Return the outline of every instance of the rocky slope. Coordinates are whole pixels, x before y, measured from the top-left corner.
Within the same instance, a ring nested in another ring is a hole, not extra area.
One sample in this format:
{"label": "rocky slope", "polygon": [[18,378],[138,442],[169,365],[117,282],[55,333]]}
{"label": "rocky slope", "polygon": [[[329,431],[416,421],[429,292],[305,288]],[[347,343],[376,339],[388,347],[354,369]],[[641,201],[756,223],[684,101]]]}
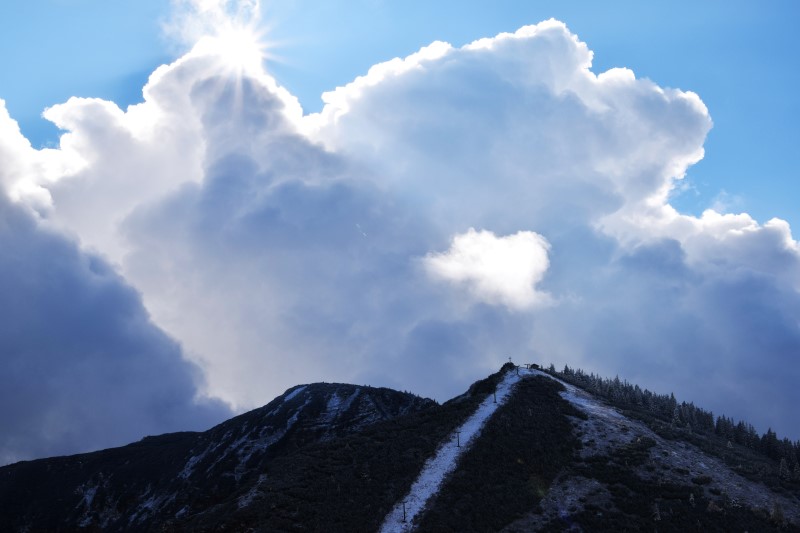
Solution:
{"label": "rocky slope", "polygon": [[331,441],[360,431],[372,424],[431,407],[434,401],[391,390],[340,384],[319,383],[294,387],[265,406],[236,417],[202,433],[178,433],[146,438],[128,446],[93,453],[18,463],[0,469],[0,531],[27,531],[85,530],[89,531],[158,530],[162,524],[186,521],[225,502],[232,502],[238,508],[247,507],[254,498],[267,464],[311,445]]}
{"label": "rocky slope", "polygon": [[586,530],[642,530],[651,528],[662,531],[753,531],[786,529],[797,530],[800,523],[800,491],[769,488],[763,484],[751,481],[734,471],[720,459],[683,440],[663,438],[642,422],[631,418],[575,386],[560,382],[566,389],[559,394],[587,416],[571,418],[580,446],[568,469],[562,471],[534,512],[528,512],[504,528],[505,533],[541,530],[557,530],[579,525]]}
{"label": "rocky slope", "polygon": [[[343,532],[408,531],[690,531],[800,531],[800,483],[786,480],[769,486],[744,476],[714,451],[713,435],[683,438],[679,432],[657,432],[648,424],[547,373],[505,365],[502,371],[474,384],[466,393],[442,405],[406,393],[351,385],[317,384],[294,387],[266,406],[230,420],[204,433],[180,433],[147,438],[125,447],[88,454],[20,463],[0,468],[0,531],[295,531]],[[403,521],[401,513],[421,498],[419,487],[424,487],[424,503]],[[441,474],[431,486],[431,470]]]}

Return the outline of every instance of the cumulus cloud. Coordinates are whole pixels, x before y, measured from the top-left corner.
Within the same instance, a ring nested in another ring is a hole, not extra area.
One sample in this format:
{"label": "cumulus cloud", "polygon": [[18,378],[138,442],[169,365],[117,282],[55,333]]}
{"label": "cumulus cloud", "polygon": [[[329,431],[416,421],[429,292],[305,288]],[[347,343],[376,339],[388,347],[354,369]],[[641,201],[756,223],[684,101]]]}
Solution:
{"label": "cumulus cloud", "polygon": [[478,300],[493,304],[501,304],[513,309],[525,309],[550,302],[549,295],[537,292],[534,286],[542,279],[549,265],[548,256],[549,243],[543,237],[533,232],[525,231],[499,238],[490,231],[476,231],[471,227],[466,233],[454,236],[450,247],[446,252],[429,254],[423,259],[425,267],[433,277],[459,285],[464,285]]}
{"label": "cumulus cloud", "polygon": [[12,119],[7,110],[5,101],[0,98],[0,162],[0,187],[13,199],[19,201],[37,211],[48,211],[51,206],[51,198],[49,192],[41,185],[50,183],[74,172],[83,165],[83,161],[64,151],[51,149],[35,150],[30,143],[21,133],[17,122]]}
{"label": "cumulus cloud", "polygon": [[151,323],[137,293],[100,257],[83,253],[65,237],[41,227],[32,216],[0,194],[0,292],[4,296],[0,315],[0,428],[0,464],[49,455],[69,454],[124,444],[150,434],[191,429],[206,429],[231,413],[218,401],[200,398],[197,388],[203,377],[198,368],[184,359],[179,345]]}
{"label": "cumulus cloud", "polygon": [[[4,165],[4,186],[30,182],[49,205],[42,223],[75,234],[84,246],[105,254],[138,291],[155,323],[178,341],[207,378],[204,392],[240,409],[262,404],[290,385],[314,380],[367,382],[403,388],[444,399],[506,360],[534,358],[624,377],[735,416],[797,436],[800,430],[790,412],[797,403],[798,291],[798,245],[785,221],[759,223],[746,214],[721,214],[711,209],[698,218],[676,212],[667,200],[688,167],[700,159],[711,119],[698,95],[662,87],[623,68],[593,73],[591,50],[558,21],[549,21],[457,48],[437,42],[410,56],[375,66],[362,77],[323,96],[327,104],[320,113],[304,117],[298,103],[252,60],[231,69],[231,47],[218,39],[203,39],[180,59],[155,71],[144,89],[144,102],[124,110],[101,100],[73,99],[50,109],[45,115],[66,131],[52,157],[75,164],[45,176],[28,163],[44,155],[26,148]],[[237,38],[236,47],[257,47],[258,43]]]}

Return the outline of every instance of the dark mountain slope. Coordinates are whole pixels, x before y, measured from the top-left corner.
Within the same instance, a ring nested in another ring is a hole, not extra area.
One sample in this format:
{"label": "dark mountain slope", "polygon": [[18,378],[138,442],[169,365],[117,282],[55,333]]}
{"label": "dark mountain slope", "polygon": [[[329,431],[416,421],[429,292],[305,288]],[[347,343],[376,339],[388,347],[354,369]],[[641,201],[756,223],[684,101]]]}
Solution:
{"label": "dark mountain slope", "polygon": [[[730,461],[750,459],[734,446],[719,446],[717,435],[704,435],[630,411],[620,410],[582,389],[536,370],[521,370],[508,363],[498,373],[476,383],[464,394],[442,405],[409,394],[352,385],[320,384],[294,387],[265,406],[232,419],[204,433],[179,433],[148,438],[125,447],[88,454],[20,463],[0,468],[0,531],[141,531],[376,532],[406,497],[425,464],[441,447],[453,446],[454,434],[484,400],[490,403],[500,380],[519,380],[482,427],[415,522],[390,527],[390,531],[470,532],[587,531],[797,531],[800,520],[800,490],[789,480],[765,484],[770,478],[745,477],[752,470]],[[757,464],[771,464],[777,461],[749,450]]]}
{"label": "dark mountain slope", "polygon": [[436,405],[366,427],[362,431],[331,440],[310,445],[272,461],[260,471],[257,481],[220,504],[194,516],[180,519],[170,523],[170,528],[183,531],[214,531],[225,530],[271,532],[276,531],[375,532],[397,501],[406,493],[426,461],[436,449],[475,409],[480,402],[494,390],[500,377],[499,372],[472,385],[466,393],[442,405]]}
{"label": "dark mountain slope", "polygon": [[560,394],[587,416],[571,418],[574,435],[580,440],[578,451],[563,468],[539,504],[502,530],[508,532],[581,530],[586,531],[757,531],[800,530],[800,491],[791,485],[772,487],[747,478],[708,451],[708,439],[702,447],[697,434],[694,442],[679,438],[679,433],[659,434],[645,423],[622,412],[574,385],[564,384],[566,390]]}
{"label": "dark mountain slope", "polygon": [[132,530],[159,529],[154,525],[178,518],[186,518],[220,504],[256,483],[265,464],[314,444],[337,439],[382,421],[435,406],[433,401],[388,389],[324,383],[294,387],[263,407],[238,416],[202,433],[178,433],[146,438],[128,446],[93,453],[18,463],[0,468],[0,530],[72,531],[83,527],[89,530]]}
{"label": "dark mountain slope", "polygon": [[419,530],[440,532],[497,531],[536,507],[557,475],[570,463],[580,445],[579,439],[575,437],[569,417],[586,418],[584,414],[559,395],[563,388],[558,382],[538,375],[521,381],[510,401],[500,407],[486,424],[480,437],[462,459],[458,469],[445,484],[420,521]]}

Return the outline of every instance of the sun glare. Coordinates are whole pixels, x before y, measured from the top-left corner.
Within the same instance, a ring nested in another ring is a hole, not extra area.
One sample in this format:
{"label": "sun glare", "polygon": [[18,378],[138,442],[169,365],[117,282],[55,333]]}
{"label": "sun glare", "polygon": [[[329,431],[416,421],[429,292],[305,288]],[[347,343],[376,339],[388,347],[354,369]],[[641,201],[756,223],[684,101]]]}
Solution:
{"label": "sun glare", "polygon": [[264,86],[282,100],[287,114],[295,119],[303,115],[302,108],[296,98],[278,84],[268,71],[268,63],[278,60],[273,51],[278,44],[269,38],[272,24],[265,24],[260,15],[260,2],[256,0],[185,0],[194,8],[175,24],[181,34],[191,46],[191,50],[185,57],[189,59],[198,58],[207,80],[218,86],[220,96],[232,96],[233,112],[245,105],[245,89],[253,84]]}
{"label": "sun glare", "polygon": [[263,63],[266,58],[266,45],[263,39],[263,33],[252,27],[232,25],[219,31],[215,35],[204,37],[197,46],[201,52],[218,56],[222,62],[225,69],[232,73],[240,75],[248,73],[253,74],[263,69]]}
{"label": "sun glare", "polygon": [[266,27],[261,23],[260,0],[183,0],[189,9],[181,14],[174,25],[178,28],[177,32],[193,45],[193,49],[203,55],[216,57],[225,71],[236,75],[257,74],[263,70],[267,54]]}

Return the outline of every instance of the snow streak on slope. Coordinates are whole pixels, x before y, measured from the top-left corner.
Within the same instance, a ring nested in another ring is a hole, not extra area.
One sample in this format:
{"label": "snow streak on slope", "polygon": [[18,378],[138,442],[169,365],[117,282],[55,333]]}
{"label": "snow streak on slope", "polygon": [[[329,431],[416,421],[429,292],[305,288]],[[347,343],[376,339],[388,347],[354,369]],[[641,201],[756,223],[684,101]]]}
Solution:
{"label": "snow streak on slope", "polygon": [[[386,518],[380,530],[381,533],[398,533],[411,531],[413,527],[413,520],[433,495],[437,493],[446,475],[453,471],[459,458],[470,446],[479,435],[486,422],[498,408],[505,403],[510,396],[513,386],[520,380],[515,371],[508,371],[496,389],[496,394],[489,396],[480,404],[475,413],[450,435],[431,458],[426,462],[418,478],[412,485],[410,491],[393,509]],[[403,507],[405,503],[405,522]],[[459,440],[462,446],[456,445]]]}
{"label": "snow streak on slope", "polygon": [[558,382],[565,387],[566,391],[559,392],[562,398],[572,403],[575,407],[589,415],[596,416],[602,418],[622,419],[624,418],[616,409],[604,404],[596,399],[589,393],[573,385],[563,381],[547,373],[535,369],[525,370],[520,370],[521,375],[536,375],[546,377]]}
{"label": "snow streak on slope", "polygon": [[[647,459],[641,466],[631,466],[629,471],[649,483],[669,483],[679,487],[695,484],[710,501],[720,494],[725,494],[732,507],[745,506],[767,515],[771,514],[776,505],[780,507],[785,518],[795,523],[800,523],[800,507],[797,500],[787,492],[782,494],[771,491],[766,485],[749,480],[733,469],[721,459],[707,453],[694,444],[680,439],[665,439],[642,422],[628,417],[582,389],[543,372],[519,370],[522,375],[543,375],[560,383],[567,389],[559,395],[590,417],[586,420],[574,420],[576,434],[581,438],[580,458],[607,458],[617,451],[648,438],[655,444],[648,451]],[[537,531],[570,507],[584,509],[587,502],[596,507],[603,507],[610,499],[608,488],[589,478],[567,476],[556,482],[540,504],[541,511],[522,520],[511,531]],[[696,485],[694,478],[709,477],[708,484]]]}

